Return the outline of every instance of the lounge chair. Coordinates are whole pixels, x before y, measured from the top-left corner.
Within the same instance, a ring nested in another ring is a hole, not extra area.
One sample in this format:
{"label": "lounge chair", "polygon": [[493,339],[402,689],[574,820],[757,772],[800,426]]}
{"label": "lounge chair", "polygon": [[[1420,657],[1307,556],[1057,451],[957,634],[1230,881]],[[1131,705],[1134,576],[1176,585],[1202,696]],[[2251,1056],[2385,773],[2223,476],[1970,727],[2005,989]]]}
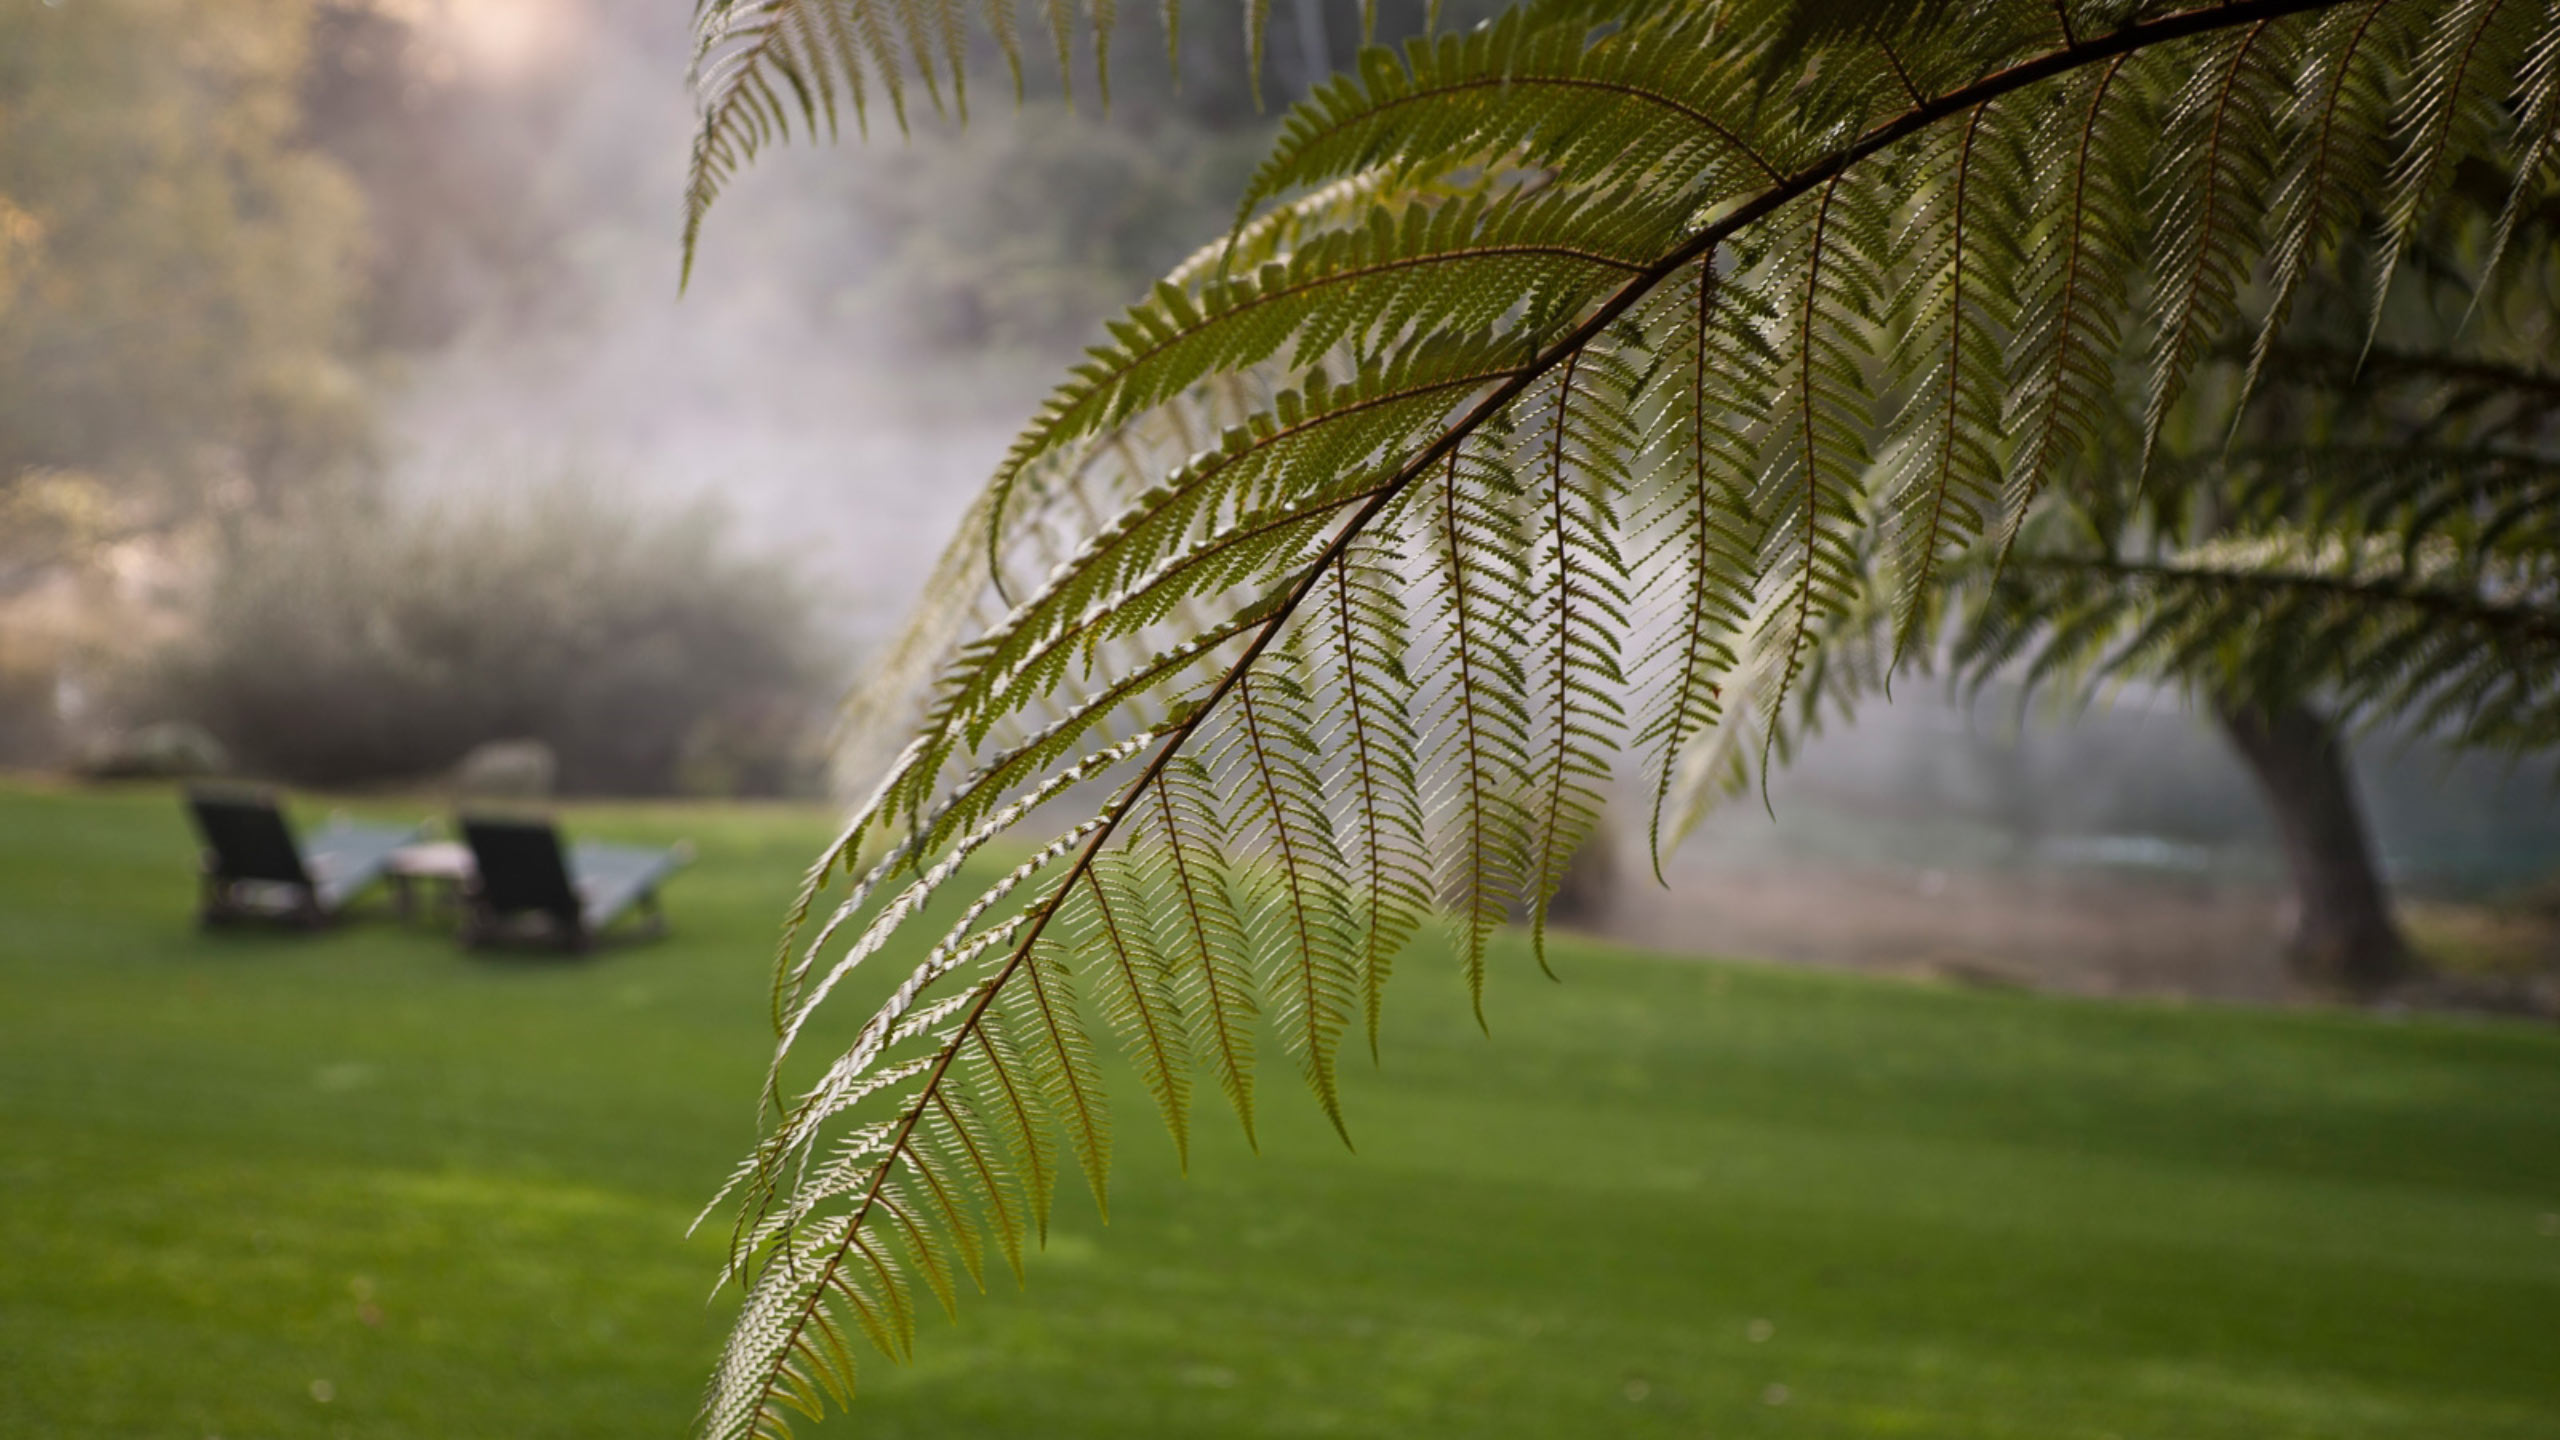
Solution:
{"label": "lounge chair", "polygon": [[582,842],[564,847],[556,830],[549,822],[465,816],[459,824],[478,871],[466,899],[462,939],[474,947],[522,933],[529,929],[566,949],[586,950],[625,912],[637,908],[643,917],[643,934],[663,934],[666,923],[657,898],[657,886],[692,858],[688,844],[663,849]]}
{"label": "lounge chair", "polygon": [[188,808],[205,847],[202,859],[200,922],[209,927],[247,918],[275,918],[315,927],[338,918],[357,894],[382,876],[394,852],[423,838],[423,827],[358,823],[339,818],[297,840],[272,794],[264,791],[193,789],[187,795]]}

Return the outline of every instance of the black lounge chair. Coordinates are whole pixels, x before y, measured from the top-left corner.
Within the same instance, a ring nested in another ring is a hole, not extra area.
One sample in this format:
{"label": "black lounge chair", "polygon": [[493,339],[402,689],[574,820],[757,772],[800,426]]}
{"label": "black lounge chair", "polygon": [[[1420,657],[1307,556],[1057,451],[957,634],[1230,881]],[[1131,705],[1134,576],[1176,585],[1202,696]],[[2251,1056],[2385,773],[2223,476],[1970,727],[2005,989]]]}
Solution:
{"label": "black lounge chair", "polygon": [[395,851],[423,839],[424,827],[368,824],[337,819],[297,840],[272,794],[261,791],[195,789],[187,794],[188,809],[205,846],[202,859],[200,922],[209,927],[247,918],[273,918],[313,926],[335,920],[357,894],[382,876]]}
{"label": "black lounge chair", "polygon": [[477,874],[466,900],[462,939],[474,947],[521,934],[528,930],[569,950],[586,950],[623,912],[637,908],[643,916],[642,934],[659,935],[667,928],[657,895],[657,886],[692,858],[688,844],[662,849],[583,842],[564,847],[550,822],[464,816],[459,825],[472,852]]}

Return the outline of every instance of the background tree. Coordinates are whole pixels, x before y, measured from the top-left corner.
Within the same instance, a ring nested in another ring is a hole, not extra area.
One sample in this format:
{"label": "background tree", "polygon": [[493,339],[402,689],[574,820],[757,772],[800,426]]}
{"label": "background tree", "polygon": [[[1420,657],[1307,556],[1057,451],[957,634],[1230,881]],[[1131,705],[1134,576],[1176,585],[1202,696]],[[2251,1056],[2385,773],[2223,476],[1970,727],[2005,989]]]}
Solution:
{"label": "background tree", "polygon": [[[124,526],[164,522],[225,493],[241,501],[343,464],[370,440],[349,315],[363,260],[363,204],[343,173],[306,142],[297,101],[314,7],[306,0],[94,0],[70,5],[8,0],[0,4],[0,488],[9,505],[33,504],[72,477]],[[44,553],[11,556],[20,582],[41,571]],[[95,538],[96,526],[63,525],[63,541]]]}
{"label": "background tree", "polygon": [[0,759],[44,763],[59,753],[63,685],[101,648],[135,644],[144,626],[99,562],[120,542],[159,538],[197,518],[255,506],[341,471],[370,445],[369,403],[356,372],[348,311],[364,243],[362,203],[341,172],[306,144],[295,99],[310,19],[310,0],[0,0]]}
{"label": "background tree", "polygon": [[[2287,955],[2297,979],[2316,987],[2372,992],[2413,976],[2418,964],[2393,916],[2350,771],[2347,732],[2380,725],[2443,744],[2522,752],[2548,747],[2560,712],[2559,538],[2560,376],[2546,369],[2560,315],[2554,193],[2535,185],[2507,218],[2508,177],[2480,170],[2459,180],[2413,249],[2381,315],[2368,318],[2370,255],[2351,249],[2339,267],[2307,276],[2296,320],[2210,362],[2150,456],[2135,393],[2014,542],[1997,536],[1951,566],[1928,634],[1898,631],[1884,613],[1846,614],[1771,737],[1784,757],[1801,733],[1882,688],[1890,670],[1953,659],[1955,678],[1974,687],[2011,675],[2082,700],[2123,679],[2172,682],[2206,708],[2260,784],[2289,863],[2297,916]],[[1729,721],[1720,747],[1695,759],[1684,820],[1752,780],[1756,726]]]}
{"label": "background tree", "polygon": [[[780,1410],[850,1390],[853,1330],[894,1355],[911,1345],[918,1281],[948,1303],[991,1248],[1016,1264],[1070,1156],[1102,1197],[1111,1139],[1097,1050],[1114,1035],[1182,1145],[1195,1072],[1204,1068],[1251,1131],[1255,1048],[1276,1037],[1339,1127],[1333,1068],[1347,1030],[1375,1023],[1386,974],[1444,894],[1466,982],[1482,985],[1487,931],[1520,898],[1541,930],[1549,897],[1619,764],[1653,778],[1657,812],[1734,689],[1779,715],[1845,617],[1880,606],[1897,638],[1924,633],[1954,563],[2078,480],[2127,353],[2144,359],[2143,453],[2150,453],[2263,258],[2274,278],[2273,325],[2376,187],[2389,196],[2377,274],[2387,278],[2462,164],[2487,157],[2537,180],[2560,122],[2560,19],[2488,0],[1962,3],[1909,7],[1550,0],[1362,64],[1299,107],[1247,192],[1239,224],[1129,311],[1034,421],[999,470],[903,649],[907,675],[933,677],[905,748],[813,874],[777,979],[771,1134],[738,1172],[735,1266],[749,1293],[706,1407],[711,1434],[782,1433]],[[702,8],[704,109],[692,219],[757,147],[929,74],[956,89],[967,46],[921,10],[848,0],[711,1]],[[847,1048],[812,1074],[794,1044],[831,995],[990,840],[1014,832],[1031,854],[969,903]],[[1047,803],[1090,783],[1110,798],[1068,823]]]}
{"label": "background tree", "polygon": [[300,784],[337,787],[417,781],[445,772],[476,746],[499,740],[539,740],[559,757],[559,787],[571,793],[664,794],[686,789],[763,794],[811,794],[822,772],[814,745],[842,673],[822,661],[805,588],[787,564],[737,545],[726,515],[707,505],[652,515],[609,482],[573,475],[523,477],[502,493],[405,508],[358,504],[301,507],[291,517],[241,520],[220,572],[200,597],[201,624],[157,653],[138,685],[143,713],[181,716],[204,727],[254,773]]}

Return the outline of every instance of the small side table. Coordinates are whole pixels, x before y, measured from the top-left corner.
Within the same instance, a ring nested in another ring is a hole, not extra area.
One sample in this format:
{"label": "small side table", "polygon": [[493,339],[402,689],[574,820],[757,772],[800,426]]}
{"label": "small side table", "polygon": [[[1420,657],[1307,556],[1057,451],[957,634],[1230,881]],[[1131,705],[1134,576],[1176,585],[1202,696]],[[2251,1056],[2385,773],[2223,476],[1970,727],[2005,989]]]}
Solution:
{"label": "small side table", "polygon": [[456,842],[426,842],[407,846],[393,852],[384,872],[392,885],[398,913],[403,923],[414,919],[418,906],[418,890],[423,886],[433,913],[448,917],[457,909],[461,893],[476,880],[476,866],[469,846]]}

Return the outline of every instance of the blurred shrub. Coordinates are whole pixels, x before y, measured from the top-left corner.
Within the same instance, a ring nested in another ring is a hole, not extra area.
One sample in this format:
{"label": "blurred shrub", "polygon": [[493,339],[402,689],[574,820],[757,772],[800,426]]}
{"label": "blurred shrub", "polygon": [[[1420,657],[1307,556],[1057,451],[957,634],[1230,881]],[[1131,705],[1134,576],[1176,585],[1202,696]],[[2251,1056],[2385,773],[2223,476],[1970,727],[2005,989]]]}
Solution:
{"label": "blurred shrub", "polygon": [[827,731],[811,722],[806,708],[781,702],[724,707],[690,732],[675,774],[676,789],[688,794],[711,796],[819,796],[829,790]]}
{"label": "blurred shrub", "polygon": [[199,725],[183,721],[147,725],[133,731],[94,738],[81,749],[75,768],[83,777],[94,780],[199,778],[223,774],[231,768],[230,757],[222,744]]}
{"label": "blurred shrub", "polygon": [[[705,509],[649,516],[589,485],[562,482],[509,499],[402,512],[351,504],[242,530],[211,590],[197,635],[161,658],[143,694],[151,711],[201,722],[251,770],[302,783],[329,785],[417,779],[448,769],[476,746],[499,739],[536,739],[556,752],[564,791],[656,794],[674,790],[687,755],[756,716],[787,715],[776,744],[787,750],[824,721],[831,690],[804,589],[785,568],[734,551],[718,515]],[[737,767],[742,786],[785,772]]]}
{"label": "blurred shrub", "polygon": [[528,799],[545,797],[556,791],[559,765],[552,748],[537,739],[494,740],[475,746],[459,760],[447,780],[457,798],[511,798]]}
{"label": "blurred shrub", "polygon": [[54,762],[62,745],[56,705],[56,658],[49,648],[34,645],[0,627],[0,766],[36,766]]}

